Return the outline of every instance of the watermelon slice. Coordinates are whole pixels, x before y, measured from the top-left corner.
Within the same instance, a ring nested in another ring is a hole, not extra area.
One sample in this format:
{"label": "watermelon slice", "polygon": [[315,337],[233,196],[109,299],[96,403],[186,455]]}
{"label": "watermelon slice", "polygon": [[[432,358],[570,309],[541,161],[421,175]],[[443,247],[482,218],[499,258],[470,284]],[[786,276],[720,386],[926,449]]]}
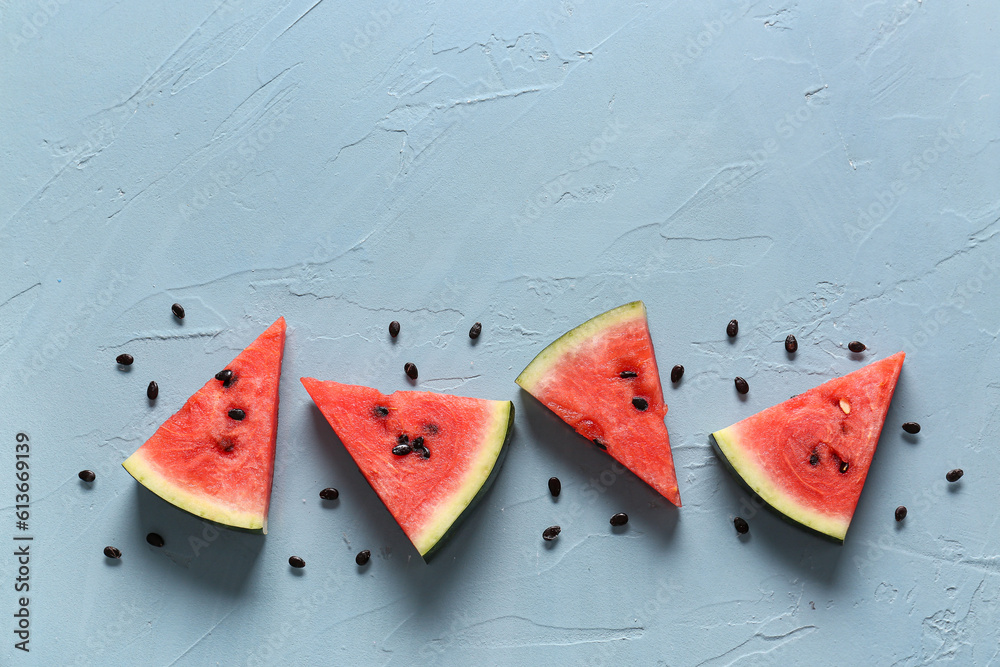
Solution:
{"label": "watermelon slice", "polygon": [[865,481],[904,360],[905,353],[899,353],[819,386],[712,434],[711,441],[717,453],[737,479],[783,518],[840,543],[844,541]]}
{"label": "watermelon slice", "polygon": [[279,397],[278,393],[286,327],[284,318],[280,318],[226,367],[231,375],[220,372],[221,379],[212,378],[185,403],[181,409],[160,426],[153,436],[123,463],[124,468],[139,482],[163,499],[188,512],[223,525],[266,534],[274,464]]}
{"label": "watermelon slice", "polygon": [[645,306],[640,300],[616,308],[591,319],[565,334],[540,352],[516,379],[516,383],[554,412],[583,436],[607,452],[678,507],[681,503],[664,416],[667,412],[647,322]]}
{"label": "watermelon slice", "polygon": [[[302,377],[302,383],[324,416],[334,429],[363,474],[425,561],[430,559],[491,485],[499,469],[512,433],[514,410],[511,402],[479,399],[416,391],[399,391],[387,396],[372,388]],[[393,453],[402,444],[402,453]]]}

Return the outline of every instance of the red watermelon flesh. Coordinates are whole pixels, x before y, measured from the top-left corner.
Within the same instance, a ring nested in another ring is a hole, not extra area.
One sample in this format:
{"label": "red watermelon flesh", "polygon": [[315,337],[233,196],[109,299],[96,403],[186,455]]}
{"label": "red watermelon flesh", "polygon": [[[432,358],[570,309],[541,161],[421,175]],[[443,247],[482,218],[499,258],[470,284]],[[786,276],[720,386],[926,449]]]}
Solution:
{"label": "red watermelon flesh", "polygon": [[681,503],[668,435],[664,420],[667,411],[647,322],[645,306],[640,300],[611,310],[588,321],[565,334],[540,352],[515,381],[586,438],[602,448],[678,507]]}
{"label": "red watermelon flesh", "polygon": [[[279,397],[278,392],[286,326],[284,318],[280,318],[226,367],[233,375],[228,383],[212,378],[200,389],[143,444],[123,465],[134,478],[155,493],[180,508],[199,516],[227,526],[266,533],[274,464]],[[228,415],[231,409],[243,410],[246,417],[239,421]]]}
{"label": "red watermelon flesh", "polygon": [[900,352],[890,357],[828,382],[712,434],[713,445],[736,476],[771,507],[792,521],[841,542],[845,537],[865,482],[905,356]]}
{"label": "red watermelon flesh", "polygon": [[[374,490],[422,556],[428,560],[491,484],[500,467],[512,431],[513,405],[508,401],[496,401],[416,391],[398,391],[386,396],[374,388],[301,378],[303,384]],[[392,454],[402,435],[411,446],[420,438],[430,457],[425,457],[418,450],[404,455]]]}

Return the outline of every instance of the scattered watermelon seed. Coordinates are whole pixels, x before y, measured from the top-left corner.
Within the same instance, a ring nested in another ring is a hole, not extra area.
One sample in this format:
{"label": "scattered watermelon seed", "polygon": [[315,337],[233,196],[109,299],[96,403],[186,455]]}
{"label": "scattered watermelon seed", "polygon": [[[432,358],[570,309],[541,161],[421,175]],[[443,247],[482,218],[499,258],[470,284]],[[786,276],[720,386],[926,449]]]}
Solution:
{"label": "scattered watermelon seed", "polygon": [[400,434],[397,438],[397,443],[400,444],[408,444],[409,442],[409,438],[407,434],[403,433],[404,434]]}
{"label": "scattered watermelon seed", "polygon": [[291,556],[288,560],[290,566],[294,568],[305,568],[305,561],[301,557],[295,556]]}
{"label": "scattered watermelon seed", "polygon": [[785,349],[788,353],[793,353],[797,351],[798,347],[797,341],[794,335],[789,334],[786,338],[784,343]]}
{"label": "scattered watermelon seed", "polygon": [[414,449],[422,449],[425,447],[424,442],[424,438],[421,436],[417,436],[412,440],[412,445]]}
{"label": "scattered watermelon seed", "polygon": [[898,522],[902,521],[907,515],[907,508],[901,505],[896,508],[895,513],[895,520]]}
{"label": "scattered watermelon seed", "polygon": [[339,496],[339,492],[336,488],[328,487],[329,488],[322,489],[319,493],[320,498],[324,500],[336,500]]}
{"label": "scattered watermelon seed", "polygon": [[847,473],[849,469],[849,463],[846,461],[841,462],[841,463],[839,467],[839,472],[843,474]]}
{"label": "scattered watermelon seed", "polygon": [[547,528],[543,531],[542,535],[543,539],[547,541],[551,541],[555,539],[561,532],[561,526],[555,525]]}
{"label": "scattered watermelon seed", "polygon": [[866,346],[859,341],[851,341],[848,345],[848,349],[852,352],[856,353],[860,353],[866,350]]}
{"label": "scattered watermelon seed", "polygon": [[810,455],[809,462],[812,466],[818,465],[819,461],[819,457],[815,452]]}
{"label": "scattered watermelon seed", "polygon": [[150,382],[147,388],[147,396],[149,400],[155,400],[158,396],[158,384],[154,381],[150,381]]}
{"label": "scattered watermelon seed", "polygon": [[736,389],[740,394],[744,394],[748,393],[749,387],[747,382],[744,378],[737,376],[734,381]]}
{"label": "scattered watermelon seed", "polygon": [[399,444],[392,448],[392,453],[397,456],[404,456],[410,454],[414,449],[408,444]]}
{"label": "scattered watermelon seed", "polygon": [[225,369],[225,370],[218,372],[215,376],[216,379],[222,382],[224,387],[229,387],[233,381],[234,377],[233,371],[229,369]]}
{"label": "scattered watermelon seed", "polygon": [[596,446],[603,450],[607,450],[607,446],[602,440],[598,438],[594,438],[593,441]]}
{"label": "scattered watermelon seed", "polygon": [[127,366],[132,364],[135,361],[132,355],[127,353],[123,353],[116,357],[116,362],[121,365]]}
{"label": "scattered watermelon seed", "polygon": [[739,327],[737,319],[732,319],[728,324],[726,330],[728,337],[732,338],[737,336]]}
{"label": "scattered watermelon seed", "polygon": [[356,561],[357,565],[362,566],[369,562],[371,555],[371,551],[366,549],[359,552],[356,556]]}
{"label": "scattered watermelon seed", "polygon": [[376,416],[381,417],[386,417],[389,413],[388,407],[380,406],[376,406],[373,411]]}
{"label": "scattered watermelon seed", "polygon": [[179,319],[184,319],[185,315],[185,311],[183,307],[178,303],[174,303],[171,308],[173,315]]}
{"label": "scattered watermelon seed", "polygon": [[418,371],[416,366],[412,362],[408,362],[404,364],[404,370],[407,376],[411,379],[415,380],[418,376]]}
{"label": "scattered watermelon seed", "polygon": [[634,397],[632,400],[632,404],[637,410],[642,411],[646,411],[648,408],[648,402],[645,398],[639,397]]}
{"label": "scattered watermelon seed", "polygon": [[622,379],[634,378],[637,377],[637,373],[633,371],[623,371],[619,374]]}
{"label": "scattered watermelon seed", "polygon": [[160,548],[164,546],[165,542],[162,536],[156,533],[151,532],[147,534],[146,539],[147,543],[155,547]]}
{"label": "scattered watermelon seed", "polygon": [[548,487],[550,494],[554,497],[559,497],[561,490],[561,483],[558,478],[553,476],[549,478],[548,483]]}
{"label": "scattered watermelon seed", "polygon": [[850,403],[845,399],[839,399],[839,405],[842,411],[846,414],[850,414],[851,408]]}
{"label": "scattered watermelon seed", "polygon": [[919,423],[913,422],[907,422],[902,424],[902,427],[904,431],[911,434],[915,434],[919,433],[921,428]]}
{"label": "scattered watermelon seed", "polygon": [[734,526],[738,534],[742,535],[747,534],[749,530],[749,526],[747,521],[741,517],[734,517]]}
{"label": "scattered watermelon seed", "polygon": [[106,546],[103,551],[105,556],[112,559],[120,559],[122,554],[120,550],[113,546]]}
{"label": "scattered watermelon seed", "polygon": [[621,512],[613,515],[610,519],[610,525],[616,527],[625,526],[628,522],[629,518],[626,513]]}
{"label": "scattered watermelon seed", "polygon": [[95,481],[96,475],[93,471],[89,470],[81,470],[78,475],[81,480],[89,483]]}
{"label": "scattered watermelon seed", "polygon": [[422,447],[420,451],[420,453],[423,459],[429,459],[431,455],[430,450],[426,447]]}
{"label": "scattered watermelon seed", "polygon": [[671,382],[675,383],[679,382],[682,377],[684,373],[684,366],[679,364],[673,367],[671,371]]}
{"label": "scattered watermelon seed", "polygon": [[245,411],[241,409],[236,408],[229,410],[228,415],[230,418],[239,421],[244,419],[246,415]]}
{"label": "scattered watermelon seed", "polygon": [[470,339],[476,339],[480,336],[482,329],[482,324],[476,321],[470,329],[469,334]]}
{"label": "scattered watermelon seed", "polygon": [[952,483],[957,482],[964,474],[964,470],[957,468],[950,471],[946,474],[946,480]]}
{"label": "scattered watermelon seed", "polygon": [[397,321],[392,321],[389,325],[389,330],[390,336],[394,338],[397,337],[400,332],[400,323]]}

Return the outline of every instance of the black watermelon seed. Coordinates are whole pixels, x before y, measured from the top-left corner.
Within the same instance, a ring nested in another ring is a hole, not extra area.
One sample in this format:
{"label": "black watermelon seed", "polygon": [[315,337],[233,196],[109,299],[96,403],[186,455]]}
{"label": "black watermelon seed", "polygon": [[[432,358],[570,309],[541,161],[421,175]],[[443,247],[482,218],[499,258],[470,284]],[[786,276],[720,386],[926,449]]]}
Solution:
{"label": "black watermelon seed", "polygon": [[907,515],[907,508],[901,505],[896,508],[895,513],[895,520],[898,522],[902,521]]}
{"label": "black watermelon seed", "polygon": [[160,548],[164,546],[165,542],[162,536],[156,533],[152,533],[147,534],[146,539],[147,543],[155,547]]}
{"label": "black watermelon seed", "polygon": [[845,475],[848,471],[850,466],[848,462],[846,461],[842,461],[839,467],[839,472]]}
{"label": "black watermelon seed", "polygon": [[749,389],[748,383],[744,378],[737,376],[734,381],[736,389],[740,394],[747,394]]}
{"label": "black watermelon seed", "polygon": [[179,303],[175,303],[171,306],[172,314],[179,319],[184,319],[185,315],[185,311],[183,307]]}
{"label": "black watermelon seed", "polygon": [[389,413],[389,409],[383,406],[376,406],[373,410],[374,414],[378,417],[386,417]]}
{"label": "black watermelon seed", "polygon": [[158,385],[155,381],[151,381],[147,388],[147,397],[151,400],[155,400],[158,396]]}
{"label": "black watermelon seed", "polygon": [[400,332],[400,323],[397,321],[392,321],[389,325],[389,330],[390,336],[394,338],[397,337]]}
{"label": "black watermelon seed", "polygon": [[613,515],[610,519],[610,525],[617,527],[623,526],[627,524],[629,519],[626,513],[621,512]]}
{"label": "black watermelon seed", "polygon": [[634,378],[638,376],[637,372],[631,371],[623,371],[619,374],[622,379]]}
{"label": "black watermelon seed", "polygon": [[476,322],[470,329],[469,334],[470,339],[476,339],[480,336],[482,329],[482,325],[480,322]]}
{"label": "black watermelon seed", "polygon": [[728,323],[726,331],[729,338],[737,337],[739,325],[737,319],[733,319]]}
{"label": "black watermelon seed", "polygon": [[423,459],[429,459],[431,455],[430,449],[425,446],[423,446],[420,450],[420,454]]}
{"label": "black watermelon seed", "polygon": [[414,449],[408,444],[400,444],[393,447],[392,452],[395,455],[400,456],[404,456],[410,454]]}
{"label": "black watermelon seed", "polygon": [[919,433],[921,428],[919,423],[913,422],[907,422],[902,424],[902,427],[904,431],[911,434],[915,434]]}
{"label": "black watermelon seed", "polygon": [[356,561],[357,565],[362,566],[369,562],[371,555],[371,551],[366,549],[359,552],[356,556]]}
{"label": "black watermelon seed", "polygon": [[228,415],[231,419],[238,420],[243,420],[246,415],[245,411],[241,409],[234,409],[229,410]]}
{"label": "black watermelon seed", "polygon": [[224,387],[229,387],[234,379],[234,375],[232,370],[226,369],[219,372],[215,375],[215,379],[216,379],[222,382]]}
{"label": "black watermelon seed", "polygon": [[404,434],[400,434],[397,438],[397,444],[405,444],[409,443],[409,438],[407,434],[403,433]]}
{"label": "black watermelon seed", "polygon": [[946,480],[949,482],[957,482],[964,474],[964,470],[957,468],[950,471],[946,474]]}
{"label": "black watermelon seed", "polygon": [[417,379],[418,375],[418,371],[416,366],[412,362],[408,362],[404,364],[404,370],[407,376],[411,379]]}
{"label": "black watermelon seed", "polygon": [[639,397],[634,397],[632,400],[632,404],[637,410],[642,411],[646,411],[648,408],[648,402],[645,398]]}
{"label": "black watermelon seed", "polygon": [[294,568],[305,568],[305,561],[301,557],[295,556],[291,556],[288,560],[290,566]]}
{"label": "black watermelon seed", "polygon": [[412,441],[413,449],[422,449],[425,447],[424,442],[424,438],[421,436],[416,436]]}
{"label": "black watermelon seed", "polygon": [[554,497],[559,497],[561,490],[561,483],[558,478],[553,476],[549,478],[548,483],[548,487],[550,494]]}
{"label": "black watermelon seed", "polygon": [[122,554],[120,550],[113,546],[106,546],[104,549],[104,555],[109,558],[114,559],[120,559]]}
{"label": "black watermelon seed", "polygon": [[320,498],[324,500],[335,500],[339,498],[339,492],[336,488],[328,487],[329,488],[322,489],[319,493]]}
{"label": "black watermelon seed", "polygon": [[848,348],[851,352],[858,353],[862,352],[866,350],[866,346],[859,341],[852,341],[848,344]]}
{"label": "black watermelon seed", "polygon": [[555,525],[547,528],[543,531],[542,535],[543,539],[547,541],[551,541],[555,539],[561,532],[561,526]]}
{"label": "black watermelon seed", "polygon": [[749,526],[747,521],[741,517],[735,517],[733,522],[736,530],[739,535],[747,534],[749,530]]}
{"label": "black watermelon seed", "polygon": [[816,453],[812,453],[809,459],[809,463],[814,466],[819,464],[819,457]]}
{"label": "black watermelon seed", "polygon": [[92,482],[96,480],[96,475],[93,471],[89,470],[83,470],[78,473],[79,478],[85,482]]}
{"label": "black watermelon seed", "polygon": [[607,450],[607,446],[602,440],[598,438],[594,438],[593,443],[598,447],[603,450]]}
{"label": "black watermelon seed", "polygon": [[118,364],[127,366],[133,364],[134,360],[133,356],[127,353],[123,353],[116,357],[116,361]]}
{"label": "black watermelon seed", "polygon": [[670,378],[671,378],[671,382],[675,383],[679,382],[682,377],[684,373],[684,366],[679,364],[672,367]]}
{"label": "black watermelon seed", "polygon": [[788,353],[792,353],[796,352],[798,348],[798,344],[796,339],[794,335],[789,334],[786,338],[784,343],[785,349]]}

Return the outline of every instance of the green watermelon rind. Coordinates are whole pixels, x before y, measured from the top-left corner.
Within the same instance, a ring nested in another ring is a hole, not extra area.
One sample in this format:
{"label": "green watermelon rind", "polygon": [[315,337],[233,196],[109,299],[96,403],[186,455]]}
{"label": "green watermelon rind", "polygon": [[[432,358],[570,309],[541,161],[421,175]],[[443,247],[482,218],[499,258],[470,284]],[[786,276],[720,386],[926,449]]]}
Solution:
{"label": "green watermelon rind", "polygon": [[634,301],[605,312],[590,319],[564,334],[546,347],[530,362],[515,380],[516,383],[530,393],[546,375],[551,368],[556,365],[564,355],[576,349],[583,343],[609,328],[624,322],[641,319],[646,320],[646,307],[642,301]]}
{"label": "green watermelon rind", "polygon": [[[458,515],[447,527],[443,532],[421,555],[425,562],[429,562],[449,540],[461,525],[473,511],[489,490],[497,476],[507,453],[514,428],[514,404],[509,401],[499,401],[498,411],[506,407],[507,413],[500,435],[501,428],[495,428],[486,441],[495,441],[502,438],[499,450],[494,461],[489,475],[481,482],[475,495],[471,498]],[[471,485],[475,480],[466,483]]]}
{"label": "green watermelon rind", "polygon": [[780,491],[750,459],[743,455],[738,441],[730,427],[713,433],[709,437],[711,445],[719,458],[731,474],[752,497],[787,522],[838,544],[843,544],[850,522],[850,517],[845,521],[836,519],[802,506]]}

